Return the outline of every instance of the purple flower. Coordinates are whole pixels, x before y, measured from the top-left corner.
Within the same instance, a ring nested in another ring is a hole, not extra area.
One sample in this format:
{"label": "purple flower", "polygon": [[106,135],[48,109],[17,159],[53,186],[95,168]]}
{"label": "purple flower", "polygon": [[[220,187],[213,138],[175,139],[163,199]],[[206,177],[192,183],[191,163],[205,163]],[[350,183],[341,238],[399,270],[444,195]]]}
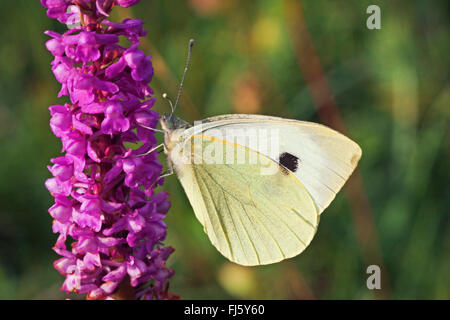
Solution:
{"label": "purple flower", "polygon": [[104,134],[112,134],[116,133],[125,132],[130,128],[130,122],[128,118],[123,115],[123,110],[121,102],[115,102],[111,101],[106,108],[105,113],[105,118],[101,125],[101,129]]}
{"label": "purple flower", "polygon": [[70,2],[69,0],[41,0],[41,4],[48,9],[47,11],[47,15],[48,17],[58,19],[58,21],[65,23],[65,18],[67,10],[69,6]]}
{"label": "purple flower", "polygon": [[71,131],[72,119],[72,115],[69,110],[69,105],[55,105],[50,107],[49,108],[51,116],[50,122],[50,126],[55,136],[59,137],[63,136]]}
{"label": "purple flower", "polygon": [[139,37],[142,37],[146,35],[146,31],[142,29],[143,23],[141,20],[131,19],[125,19],[120,23],[114,22],[107,20],[103,20],[103,24],[108,27],[108,31],[115,34],[120,35],[126,36],[127,40],[131,41],[133,43],[139,43]]}
{"label": "purple flower", "polygon": [[147,189],[157,180],[155,179],[160,175],[156,172],[160,172],[162,168],[161,164],[155,160],[147,159],[149,157],[131,157],[131,158],[123,160],[123,170],[126,174],[124,182],[126,186],[131,187],[136,187],[140,185],[144,185]]}
{"label": "purple flower", "polygon": [[117,0],[116,2],[119,6],[126,7],[128,7],[136,4],[141,0]]}
{"label": "purple flower", "polygon": [[[58,96],[69,96],[71,103],[50,106],[50,126],[55,136],[61,139],[64,155],[51,159],[51,165],[47,167],[53,176],[44,183],[56,201],[48,211],[53,219],[52,231],[59,234],[53,250],[62,257],[54,262],[54,266],[66,278],[61,289],[67,292],[86,294],[88,299],[170,299],[178,297],[168,292],[168,281],[174,272],[164,264],[174,249],[164,246],[167,227],[163,221],[170,206],[167,192],[156,193],[154,188],[163,181],[158,179],[163,167],[158,161],[156,153],[139,156],[155,146],[154,131],[147,129],[156,126],[159,115],[151,109],[155,101],[152,90],[148,85],[154,75],[150,57],[138,48],[140,39],[145,33],[140,20],[126,19],[119,23],[106,20],[115,4],[126,8],[135,4],[138,0],[41,0],[41,4],[46,7],[48,16],[68,25],[80,24],[61,34],[51,31],[45,33],[52,38],[45,43],[46,47],[53,56],[52,70],[61,87]],[[132,289],[133,296],[115,297],[117,287],[124,285]],[[120,36],[125,38],[132,43],[129,48],[119,45]],[[127,142],[143,144],[137,151],[126,147]]]}
{"label": "purple flower", "polygon": [[128,66],[131,70],[131,75],[132,79],[136,81],[140,81],[149,82],[153,76],[153,67],[149,57],[148,57],[140,50],[138,50],[134,44],[131,48],[125,51],[120,59],[115,63],[108,67],[105,73],[108,78],[113,78],[120,73]]}

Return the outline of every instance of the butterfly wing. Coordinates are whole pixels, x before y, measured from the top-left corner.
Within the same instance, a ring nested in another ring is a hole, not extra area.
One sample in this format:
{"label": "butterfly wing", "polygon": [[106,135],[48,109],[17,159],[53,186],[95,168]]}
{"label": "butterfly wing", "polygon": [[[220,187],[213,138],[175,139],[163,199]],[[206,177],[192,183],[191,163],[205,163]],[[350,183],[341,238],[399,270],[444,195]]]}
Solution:
{"label": "butterfly wing", "polygon": [[[242,265],[258,265],[274,263],[299,254],[309,245],[317,229],[319,217],[312,199],[298,179],[290,171],[280,170],[272,174],[261,174],[261,170],[271,166],[280,167],[277,163],[249,148],[204,135],[193,135],[184,144],[185,152],[188,147],[193,156],[201,154],[203,158],[201,163],[183,163],[180,158],[172,157],[179,179],[199,220],[213,245],[229,260]],[[208,154],[203,151],[224,149],[226,145],[234,153],[244,155],[246,159],[261,157],[255,164],[249,161],[239,164],[217,161],[217,154]],[[199,149],[192,147],[194,139]],[[216,157],[211,161],[208,157]]]}
{"label": "butterfly wing", "polygon": [[[232,115],[224,115],[205,119],[202,123],[185,131],[187,136],[200,132],[205,135],[237,143],[243,146],[248,147],[266,156],[274,161],[285,165],[303,185],[310,195],[320,214],[329,205],[356,167],[362,153],[361,148],[353,141],[340,133],[325,126],[315,123],[258,115],[236,114]],[[249,139],[239,139],[244,135],[248,136],[255,133],[249,133],[250,129],[258,134],[258,144],[254,145]],[[274,136],[278,142],[277,148],[266,147],[272,145]]]}

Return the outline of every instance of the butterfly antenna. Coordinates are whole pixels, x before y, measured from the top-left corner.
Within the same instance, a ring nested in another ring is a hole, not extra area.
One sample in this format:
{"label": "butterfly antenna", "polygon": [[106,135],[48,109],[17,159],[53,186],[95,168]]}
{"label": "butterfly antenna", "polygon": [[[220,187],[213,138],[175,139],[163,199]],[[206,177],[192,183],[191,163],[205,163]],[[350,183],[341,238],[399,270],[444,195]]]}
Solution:
{"label": "butterfly antenna", "polygon": [[176,108],[180,98],[184,82],[185,76],[187,72],[190,60],[192,47],[193,47],[194,41],[192,38],[189,42],[188,53],[188,54],[185,67],[180,85],[175,103],[172,109],[172,111],[171,118]]}

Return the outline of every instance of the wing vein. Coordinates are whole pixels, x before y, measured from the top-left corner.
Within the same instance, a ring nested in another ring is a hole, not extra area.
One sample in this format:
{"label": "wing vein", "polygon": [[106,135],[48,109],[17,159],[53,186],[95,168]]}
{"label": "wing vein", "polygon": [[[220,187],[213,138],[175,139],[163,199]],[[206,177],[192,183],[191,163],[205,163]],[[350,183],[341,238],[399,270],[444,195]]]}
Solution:
{"label": "wing vein", "polygon": [[316,226],[315,226],[308,220],[299,212],[294,208],[291,208],[290,206],[290,210],[291,210],[299,216],[306,224],[310,226],[315,230],[317,230]]}
{"label": "wing vein", "polygon": [[[248,264],[249,260],[248,257],[244,249],[244,247],[241,238],[237,229],[236,226],[233,216],[232,211],[231,211],[228,203],[227,198],[222,188],[222,192],[224,199],[224,201],[227,207],[228,212],[237,236],[239,240],[239,241],[243,254],[245,257]],[[217,185],[217,182],[216,183]]]}
{"label": "wing vein", "polygon": [[[238,215],[237,214],[238,219],[240,222],[246,234],[249,241],[256,256],[259,265],[261,262],[260,258],[259,256],[252,238],[250,236],[247,229],[242,221],[241,217]],[[248,215],[242,203],[239,202],[239,203],[243,209],[248,218]],[[251,222],[250,218],[249,221]],[[255,230],[254,227],[253,229]],[[267,248],[266,249],[267,251]]]}
{"label": "wing vein", "polygon": [[[280,216],[276,211],[274,211],[276,215],[279,219],[277,220],[281,221],[292,234],[306,247],[307,246],[305,242],[301,239],[300,238],[289,226]],[[260,193],[262,197],[264,197],[271,203],[270,199],[262,193]],[[262,211],[262,210],[258,208],[257,208],[261,213]],[[307,220],[307,224],[310,224],[309,220],[308,222]],[[278,208],[283,209],[279,207],[278,207]],[[315,227],[314,230],[316,230]],[[274,206],[277,207],[276,205]],[[301,217],[304,219],[302,216]],[[306,223],[306,220],[305,221]]]}
{"label": "wing vein", "polygon": [[[279,219],[288,229],[291,233],[295,235],[295,236],[303,245],[307,246],[303,240],[299,238],[297,234],[289,227],[289,225],[284,222],[283,219],[281,219],[279,214],[275,211],[275,213]],[[315,230],[317,230],[312,223],[305,218],[305,217],[295,210],[293,211],[303,220]],[[259,193],[259,194],[267,199],[269,203],[274,203],[267,196],[262,193]],[[242,176],[242,174],[236,170],[231,166],[227,165],[228,166],[234,171]],[[262,212],[260,208],[259,209],[253,201],[253,206],[261,212]],[[281,209],[283,208],[277,207]]]}
{"label": "wing vein", "polygon": [[[225,239],[228,246],[229,252],[230,252],[230,256],[233,256],[230,242],[228,237],[224,230],[224,227],[222,222],[219,216],[218,211],[216,206],[215,201],[211,201],[214,207],[214,210],[215,212],[223,234]],[[211,192],[207,185],[207,184],[202,178],[198,179],[198,177],[197,180],[202,180],[203,184],[211,199],[212,200],[213,200]],[[211,224],[212,226],[212,222],[209,216],[207,217],[209,218]],[[217,241],[219,241],[216,234],[215,233]],[[214,228],[215,227],[211,228],[214,229]],[[195,168],[194,171],[195,173]],[[202,196],[203,198],[203,193]],[[197,176],[197,172],[196,175]]]}
{"label": "wing vein", "polygon": [[[260,223],[264,228],[270,236],[276,245],[282,256],[285,258],[285,256],[278,243],[278,242],[272,234],[262,222],[258,219]],[[223,190],[224,190],[220,184],[214,179],[209,171],[208,171],[206,166],[203,167],[205,167],[205,171],[213,181],[214,182],[215,182],[217,186]],[[255,210],[256,209],[261,212],[261,210],[255,206]],[[240,202],[239,199],[238,201]],[[256,215],[255,217],[257,218]]]}
{"label": "wing vein", "polygon": [[[253,228],[258,235],[261,240],[262,245],[264,246],[268,255],[268,256],[272,256],[269,249],[268,248],[266,244],[262,239],[260,235],[256,232],[256,228],[254,227],[254,223],[251,218],[249,214],[242,203],[240,203],[242,208],[250,223],[252,224]],[[259,255],[257,253],[258,261],[260,261]],[[253,239],[252,241],[252,245],[254,246]],[[283,253],[282,254],[284,257]]]}

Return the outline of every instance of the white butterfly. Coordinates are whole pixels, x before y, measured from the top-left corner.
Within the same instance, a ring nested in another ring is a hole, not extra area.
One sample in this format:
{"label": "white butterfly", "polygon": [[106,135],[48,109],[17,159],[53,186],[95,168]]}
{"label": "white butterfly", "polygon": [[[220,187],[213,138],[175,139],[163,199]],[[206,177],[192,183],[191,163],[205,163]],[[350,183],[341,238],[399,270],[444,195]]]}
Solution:
{"label": "white butterfly", "polygon": [[229,260],[242,265],[261,265],[273,263],[298,255],[309,245],[317,230],[320,215],[330,203],[354,170],[362,154],[360,147],[347,137],[325,126],[314,123],[260,115],[232,114],[208,118],[192,126],[173,115],[180,96],[193,42],[189,42],[189,54],[175,105],[170,115],[163,115],[160,120],[164,135],[164,150],[168,157],[169,167],[175,171],[201,224],[213,245]]}
{"label": "white butterfly", "polygon": [[[333,199],[355,168],[361,156],[361,149],[356,143],[339,133],[320,124],[259,115],[233,114],[208,118],[193,126],[172,115],[164,115],[160,120],[165,136],[164,147],[170,167],[174,169],[187,195],[196,215],[213,245],[229,260],[242,265],[260,265],[273,263],[298,255],[309,245],[316,232],[320,215]],[[243,132],[266,132],[270,135],[254,144],[251,139],[240,139]],[[267,142],[275,132],[278,136],[278,148],[267,148]],[[261,170],[274,167],[280,170]]]}

